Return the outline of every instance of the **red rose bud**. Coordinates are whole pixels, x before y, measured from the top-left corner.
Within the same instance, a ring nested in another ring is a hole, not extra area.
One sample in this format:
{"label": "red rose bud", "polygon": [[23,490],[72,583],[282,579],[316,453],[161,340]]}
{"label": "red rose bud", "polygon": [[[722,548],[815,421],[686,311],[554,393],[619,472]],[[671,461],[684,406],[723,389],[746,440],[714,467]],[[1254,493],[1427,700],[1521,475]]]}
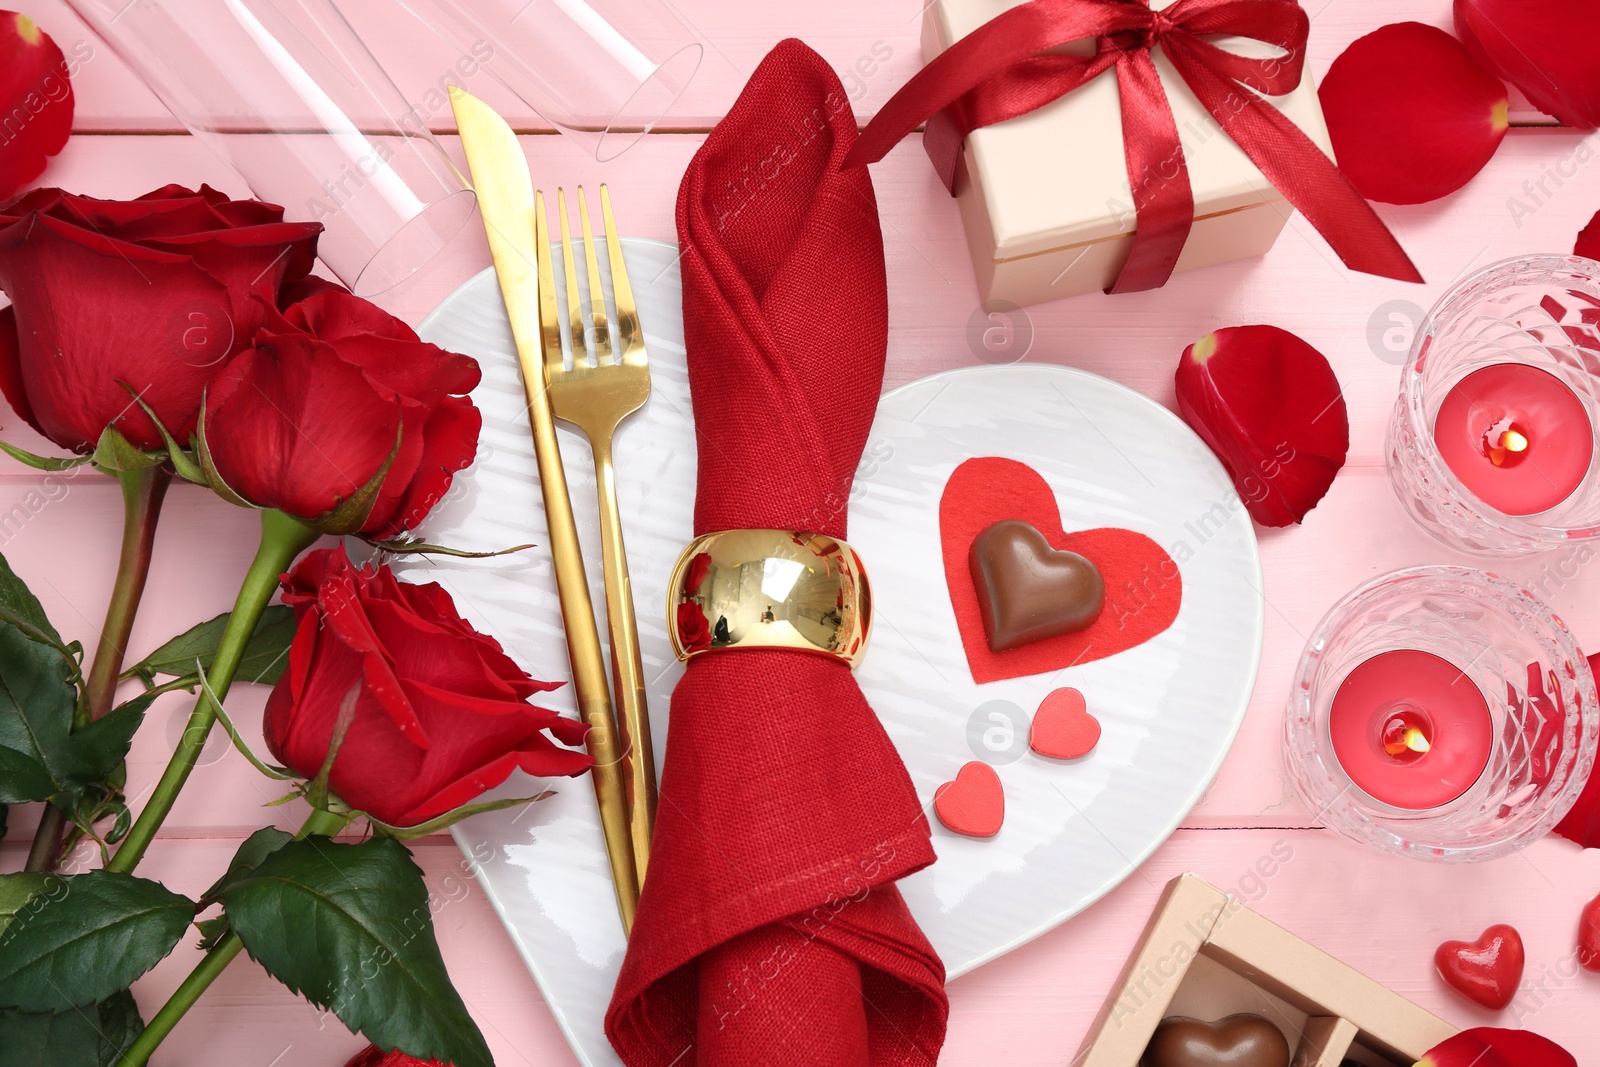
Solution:
{"label": "red rose bud", "polygon": [[132,388],[180,442],[188,442],[205,388],[263,323],[283,281],[303,276],[312,267],[320,223],[283,223],[283,209],[255,201],[234,201],[205,185],[197,192],[173,184],[131,201],[100,200],[39,188],[0,208],[0,285],[13,304],[0,312],[0,389],[18,414],[58,446],[80,452],[91,452],[105,427],[113,424],[138,449],[159,449],[164,444],[159,431],[128,392]]}
{"label": "red rose bud", "polygon": [[1300,522],[1326,493],[1348,452],[1349,430],[1346,407],[1337,378],[1325,357],[1294,334],[1268,324],[1218,329],[1185,349],[1175,376],[1179,413],[1221,460],[1251,516],[1261,525],[1277,527]]}
{"label": "red rose bud", "polygon": [[1575,1057],[1548,1039],[1528,1031],[1486,1027],[1476,1027],[1458,1033],[1431,1049],[1414,1067],[1578,1067]]}
{"label": "red rose bud", "polygon": [[1592,0],[1454,0],[1454,22],[1456,33],[1468,51],[1483,65],[1517,87],[1534,106],[1569,126],[1590,129],[1600,125],[1600,5]]}
{"label": "red rose bud", "polygon": [[1580,915],[1578,938],[1578,961],[1581,967],[1592,972],[1600,972],[1600,896],[1596,896],[1584,907]]}
{"label": "red rose bud", "polygon": [[1442,30],[1412,21],[1386,26],[1353,42],[1333,63],[1321,85],[1319,93],[1336,161],[1358,191],[1370,200],[1399,204],[1423,203],[1460,189],[1487,164],[1509,127],[1506,87],[1472,58],[1458,41]]}
{"label": "red rose bud", "polygon": [[207,395],[203,448],[224,489],[255,506],[274,508],[332,533],[357,532],[379,539],[393,537],[419,523],[448,490],[455,473],[473,462],[482,417],[466,395],[481,378],[477,361],[424,342],[403,322],[339,287],[323,286],[257,331],[253,344],[220,374]]}
{"label": "red rose bud", "polygon": [[75,104],[68,65],[58,45],[28,16],[7,10],[0,10],[0,198],[5,198],[43,173],[47,158],[62,150],[71,132]]}
{"label": "red rose bud", "polygon": [[348,804],[394,826],[414,826],[455,809],[504,782],[515,768],[537,777],[582,774],[593,762],[586,753],[557,746],[581,744],[587,729],[584,723],[526,703],[529,697],[560,685],[533,680],[504,653],[498,642],[467,625],[442,586],[399,584],[388,567],[357,568],[341,548],[311,552],[285,579],[283,601],[294,608],[297,626],[287,669],[267,701],[264,734],[278,761],[306,778],[314,778],[324,764],[343,705],[354,686],[357,693],[353,715],[328,777],[331,791]]}
{"label": "red rose bud", "polygon": [[1574,254],[1596,260],[1600,260],[1600,212],[1597,212],[1579,233],[1575,243]]}
{"label": "red rose bud", "polygon": [[699,604],[692,602],[685,602],[678,605],[676,621],[680,645],[685,651],[696,652],[710,647],[713,639],[711,630],[707,617]]}

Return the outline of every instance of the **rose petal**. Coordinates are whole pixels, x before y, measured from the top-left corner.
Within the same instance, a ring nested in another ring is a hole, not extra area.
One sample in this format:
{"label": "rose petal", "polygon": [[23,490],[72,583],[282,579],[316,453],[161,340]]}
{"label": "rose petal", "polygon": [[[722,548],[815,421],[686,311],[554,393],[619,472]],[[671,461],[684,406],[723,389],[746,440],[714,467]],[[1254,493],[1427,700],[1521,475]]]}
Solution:
{"label": "rose petal", "polygon": [[1359,192],[1370,200],[1399,204],[1423,203],[1459,189],[1485,166],[1509,128],[1505,85],[1471,58],[1463,46],[1443,30],[1411,21],[1386,26],[1353,42],[1333,63],[1318,90],[1337,163]]}
{"label": "rose petal", "polygon": [[1417,1063],[1415,1067],[1578,1067],[1575,1057],[1549,1039],[1528,1031],[1488,1027],[1477,1027],[1462,1031],[1433,1048]]}
{"label": "rose petal", "polygon": [[385,1051],[373,1044],[346,1063],[345,1067],[451,1067],[438,1061],[422,1061],[398,1051]]}
{"label": "rose petal", "polygon": [[1591,0],[1454,0],[1454,23],[1457,36],[1480,63],[1520,89],[1533,105],[1569,126],[1592,129],[1600,124],[1600,3]]}
{"label": "rose petal", "polygon": [[[1553,832],[1586,848],[1600,848],[1600,769],[1591,774],[1577,800],[1569,811],[1555,827]],[[1591,672],[1600,677],[1600,653],[1588,657]]]}
{"label": "rose petal", "polygon": [[1326,493],[1348,452],[1349,430],[1346,406],[1337,379],[1325,356],[1296,336],[1272,325],[1221,328],[1185,349],[1175,376],[1179,413],[1221,460],[1251,516],[1265,527],[1299,523]]}
{"label": "rose petal", "polygon": [[14,412],[37,430],[39,426],[30,408],[23,383],[18,336],[14,309],[10,305],[0,310],[0,392],[11,406]]}
{"label": "rose petal", "polygon": [[223,481],[250,502],[311,520],[329,511],[369,482],[394,449],[400,418],[399,403],[378,395],[361,369],[344,361],[332,347],[300,334],[271,334],[264,330],[257,336],[257,347],[240,354],[213,382],[207,404],[206,440]]}
{"label": "rose petal", "polygon": [[1574,254],[1596,260],[1600,260],[1600,212],[1597,212],[1579,233],[1575,243]]}
{"label": "rose petal", "polygon": [[75,104],[67,66],[61,49],[28,16],[0,9],[0,125],[0,200],[41,175],[47,159],[62,150],[70,134]]}

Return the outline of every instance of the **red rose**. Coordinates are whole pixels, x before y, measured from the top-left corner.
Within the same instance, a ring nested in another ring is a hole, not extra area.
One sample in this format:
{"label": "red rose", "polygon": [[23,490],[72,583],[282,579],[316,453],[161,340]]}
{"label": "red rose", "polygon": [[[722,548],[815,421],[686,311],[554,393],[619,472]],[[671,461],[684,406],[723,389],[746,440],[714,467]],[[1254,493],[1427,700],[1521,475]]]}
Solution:
{"label": "red rose", "polygon": [[388,463],[380,489],[359,532],[384,539],[414,527],[448,490],[454,474],[473,461],[482,416],[466,396],[481,378],[477,361],[424,342],[402,321],[340,288],[325,283],[256,332],[253,346],[236,357],[214,382],[206,400],[205,439],[215,469],[226,487],[256,506],[273,508],[314,523],[362,488]]}
{"label": "red rose", "polygon": [[707,617],[699,604],[692,602],[685,602],[678,605],[676,618],[680,646],[690,653],[711,647],[712,635]]}
{"label": "red rose", "polygon": [[366,1049],[359,1053],[348,1062],[344,1067],[450,1067],[437,1061],[422,1061],[398,1051],[385,1051],[374,1045],[369,1045]]}
{"label": "red rose", "polygon": [[0,197],[7,197],[40,175],[48,158],[63,149],[70,135],[75,105],[68,65],[60,48],[30,17],[11,11],[0,10],[0,145]]}
{"label": "red rose", "polygon": [[303,276],[312,266],[320,223],[284,223],[282,208],[254,201],[234,201],[204,185],[198,193],[173,184],[131,201],[101,200],[40,188],[0,208],[0,287],[11,297],[12,307],[0,311],[0,388],[20,416],[58,445],[79,452],[91,451],[103,430],[113,423],[137,448],[156,449],[164,442],[123,384],[136,391],[180,442],[189,441],[205,387],[263,323],[283,281]]}
{"label": "red rose", "polygon": [[712,564],[710,553],[700,552],[691,559],[685,575],[684,592],[688,595],[694,595],[706,579]]}
{"label": "red rose", "polygon": [[287,669],[270,696],[265,713],[265,733],[270,749],[285,766],[312,779],[323,765],[341,708],[352,688],[357,692],[354,713],[330,773],[330,788],[341,800],[391,825],[412,826],[448,812],[503,782],[516,767],[539,777],[581,774],[592,762],[588,754],[556,746],[545,732],[569,746],[581,743],[588,728],[581,722],[526,703],[529,697],[560,684],[535,681],[505,655],[499,643],[463,622],[447,592],[437,584],[399,584],[387,567],[356,568],[342,547],[311,552],[285,579],[284,602],[293,606],[298,620]]}

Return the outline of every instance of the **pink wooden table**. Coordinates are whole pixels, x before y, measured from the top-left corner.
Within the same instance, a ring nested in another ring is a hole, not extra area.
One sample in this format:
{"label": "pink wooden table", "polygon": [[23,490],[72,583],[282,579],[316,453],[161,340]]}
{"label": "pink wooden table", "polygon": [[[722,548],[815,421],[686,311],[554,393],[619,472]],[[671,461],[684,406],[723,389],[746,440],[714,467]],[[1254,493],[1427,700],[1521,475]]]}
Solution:
{"label": "pink wooden table", "polygon": [[[1181,276],[1159,292],[1112,298],[1094,295],[1027,310],[1035,338],[1027,359],[1081,366],[1173,404],[1172,371],[1183,347],[1214,327],[1268,321],[1300,334],[1330,357],[1345,387],[1352,423],[1351,460],[1329,496],[1300,529],[1261,532],[1269,611],[1263,665],[1247,720],[1217,781],[1183,827],[1135,876],[1077,919],[951,985],[952,1015],[945,1064],[1061,1065],[1069,1061],[1166,879],[1189,869],[1454,1023],[1528,1026],[1564,1043],[1585,1063],[1600,1061],[1600,975],[1577,972],[1574,960],[1577,912],[1600,888],[1600,855],[1549,839],[1512,858],[1463,870],[1383,857],[1334,838],[1293,797],[1281,766],[1279,737],[1286,688],[1305,636],[1333,601],[1363,579],[1403,565],[1455,560],[1410,526],[1393,499],[1381,465],[1382,428],[1394,398],[1399,355],[1370,340],[1391,324],[1378,310],[1392,299],[1426,305],[1468,268],[1517,253],[1570,250],[1576,230],[1600,205],[1600,135],[1537,127],[1538,115],[1523,116],[1489,167],[1466,190],[1435,205],[1381,210],[1428,279],[1423,287],[1347,273],[1298,216],[1270,256]],[[845,72],[858,117],[866,118],[918,67],[918,0],[815,0],[795,5],[679,0],[683,13],[709,41],[706,62],[670,133],[652,134],[613,163],[598,165],[478,76],[467,83],[513,116],[541,183],[610,182],[628,233],[672,240],[672,203],[684,165],[769,46],[783,36],[802,36]],[[908,141],[875,168],[888,254],[892,322],[889,385],[976,362],[967,327],[978,303],[957,214],[916,144]],[[23,0],[66,51],[84,40],[94,52],[77,78],[77,132],[44,181],[96,196],[131,196],[171,181],[246,193],[239,178],[181,131],[153,96],[58,0]],[[502,1067],[573,1063],[555,1022],[449,837],[439,835],[414,847],[441,907],[435,917],[444,958]],[[0,464],[0,548],[40,594],[63,633],[92,644],[111,582],[119,509],[114,484],[88,472],[41,508],[33,473]],[[363,1043],[241,958],[190,1013],[156,1059],[167,1067],[339,1065]],[[178,485],[168,500],[147,600],[132,642],[136,657],[190,624],[227,609],[254,542],[254,519],[193,486]],[[292,830],[303,812],[261,806],[275,794],[238,753],[218,744],[194,777],[141,871],[195,895],[215,878],[242,838],[268,821]],[[1432,948],[1501,920],[1519,926],[1528,947],[1528,968],[1518,1002],[1499,1016],[1479,1010],[1447,991],[1432,972]],[[384,0],[345,0],[343,5],[407,94],[444,133],[450,131],[448,105],[428,106],[454,57]],[[1449,0],[1313,0],[1312,70],[1319,76],[1348,41],[1401,16],[1448,26]],[[1540,589],[1581,636],[1600,646],[1600,581],[1579,558],[1549,558],[1500,568]],[[172,750],[190,704],[169,695],[153,708],[130,756],[130,798],[137,807]],[[488,260],[476,229],[392,308],[412,321]],[[187,944],[134,987],[149,1015],[196,960]],[[0,871],[20,867],[33,820],[19,812],[0,851]],[[245,685],[229,703],[247,732],[265,693]],[[1263,880],[1254,865],[1285,843],[1293,857]],[[25,447],[39,443],[7,410],[5,436]],[[552,647],[533,673],[558,678],[564,657]]]}

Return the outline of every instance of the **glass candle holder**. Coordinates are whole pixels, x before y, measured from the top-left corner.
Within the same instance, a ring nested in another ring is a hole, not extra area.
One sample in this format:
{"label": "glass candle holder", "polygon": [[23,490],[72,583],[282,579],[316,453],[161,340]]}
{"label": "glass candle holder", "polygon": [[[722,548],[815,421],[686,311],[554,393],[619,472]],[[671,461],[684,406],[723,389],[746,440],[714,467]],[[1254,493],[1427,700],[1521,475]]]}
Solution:
{"label": "glass candle holder", "polygon": [[474,215],[475,198],[419,114],[390,79],[330,0],[68,0],[68,4],[137,72],[188,130],[238,171],[256,197],[283,207],[289,220],[323,222],[318,256],[340,280],[362,296],[374,296],[406,280],[446,246]]}
{"label": "glass candle holder", "polygon": [[1435,565],[1398,571],[1364,584],[1335,605],[1322,620],[1303,652],[1287,707],[1286,764],[1298,793],[1316,817],[1338,833],[1390,853],[1445,862],[1484,860],[1508,854],[1547,833],[1575,803],[1594,765],[1600,722],[1593,675],[1568,629],[1542,602],[1504,578],[1469,568]]}
{"label": "glass candle holder", "polygon": [[[601,163],[616,158],[659,123],[686,88],[702,61],[703,45],[666,0],[400,0],[421,21],[465,55],[471,55],[545,120],[580,143]],[[490,44],[486,58],[481,52],[484,41]]]}
{"label": "glass candle holder", "polygon": [[1416,334],[1402,378],[1387,441],[1388,471],[1398,498],[1412,518],[1446,545],[1477,555],[1520,555],[1600,537],[1600,463],[1600,263],[1576,256],[1538,255],[1497,262],[1463,280],[1440,299]]}

